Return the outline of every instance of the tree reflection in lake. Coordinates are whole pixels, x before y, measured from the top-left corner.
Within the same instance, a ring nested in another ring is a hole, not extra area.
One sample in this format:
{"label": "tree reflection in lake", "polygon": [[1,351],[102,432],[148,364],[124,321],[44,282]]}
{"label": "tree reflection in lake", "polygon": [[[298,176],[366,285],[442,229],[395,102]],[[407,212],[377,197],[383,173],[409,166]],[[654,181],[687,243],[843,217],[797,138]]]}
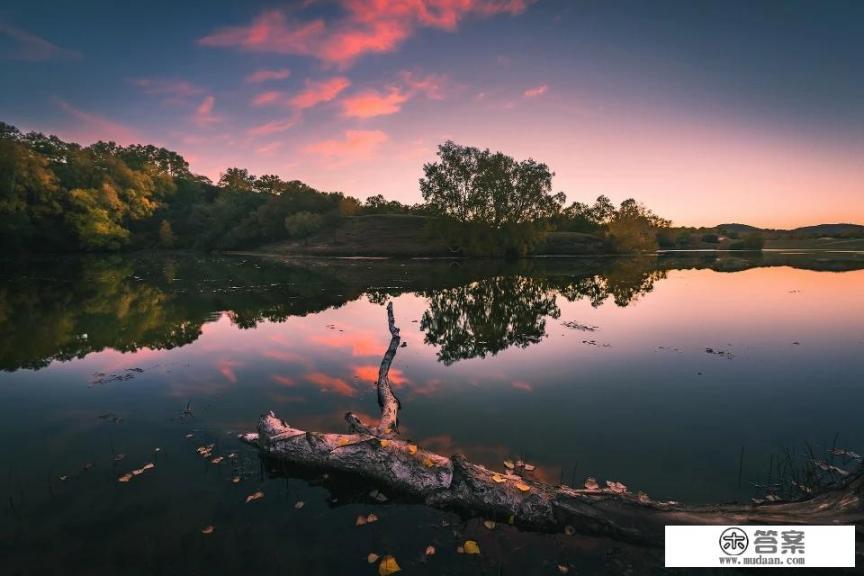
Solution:
{"label": "tree reflection in lake", "polygon": [[181,254],[156,254],[46,259],[24,263],[0,261],[0,370],[38,369],[55,360],[78,358],[107,348],[125,352],[144,348],[167,349],[188,344],[199,338],[203,326],[226,313],[235,326],[251,329],[264,320],[278,322],[342,305],[364,295],[378,304],[402,293],[417,293],[429,301],[421,323],[426,343],[438,348],[438,359],[446,365],[464,359],[495,354],[511,346],[526,347],[545,338],[547,318],[559,318],[558,294],[568,301],[586,299],[596,308],[611,298],[617,306],[627,306],[651,291],[670,269],[697,268],[732,271],[761,266],[790,266],[818,270],[851,270],[864,268],[862,254],[800,255],[769,253],[753,256],[690,253],[638,258],[604,259],[526,260],[511,264],[491,261],[309,261],[286,263],[254,258]]}

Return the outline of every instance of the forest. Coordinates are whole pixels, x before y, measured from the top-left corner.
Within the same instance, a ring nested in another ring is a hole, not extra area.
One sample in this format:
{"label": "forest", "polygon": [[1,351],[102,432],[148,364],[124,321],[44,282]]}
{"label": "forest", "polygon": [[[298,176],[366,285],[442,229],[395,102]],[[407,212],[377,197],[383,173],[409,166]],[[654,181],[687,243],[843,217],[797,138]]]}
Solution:
{"label": "forest", "polygon": [[530,253],[552,231],[579,232],[603,237],[615,251],[627,252],[657,249],[658,232],[671,224],[631,198],[617,206],[603,195],[592,205],[576,202],[566,206],[564,192],[552,193],[552,172],[547,165],[531,159],[518,161],[502,153],[447,142],[438,147],[438,161],[425,164],[419,186],[424,202],[409,206],[376,194],[363,200],[337,191],[320,191],[299,180],[285,180],[273,174],[255,176],[244,168],[228,167],[216,182],[190,171],[189,163],[176,152],[151,145],[122,145],[102,141],[86,146],[36,132],[25,133],[0,121],[0,242],[5,253],[40,252],[92,252],[149,249],[185,249],[218,250],[246,249],[273,242],[300,239],[338,227],[343,219],[369,214],[409,214],[427,217],[427,228],[457,244],[455,254],[470,256],[522,256]]}

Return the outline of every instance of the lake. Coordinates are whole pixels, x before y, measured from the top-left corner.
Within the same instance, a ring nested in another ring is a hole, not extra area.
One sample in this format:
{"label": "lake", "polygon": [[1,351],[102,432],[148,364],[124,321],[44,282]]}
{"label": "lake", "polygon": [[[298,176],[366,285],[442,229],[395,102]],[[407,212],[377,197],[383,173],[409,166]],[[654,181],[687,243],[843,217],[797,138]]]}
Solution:
{"label": "lake", "polygon": [[[254,429],[259,415],[271,409],[295,428],[345,432],[345,411],[376,418],[375,377],[389,338],[384,304],[392,302],[405,347],[399,348],[390,374],[401,402],[401,434],[445,456],[460,451],[473,461],[501,470],[504,459],[529,461],[539,479],[581,486],[587,477],[620,481],[655,498],[697,503],[752,499],[789,492],[790,470],[837,447],[864,451],[864,252],[832,252],[742,254],[705,252],[626,258],[531,259],[510,264],[495,261],[279,260],[240,255],[148,254],[0,262],[0,411],[5,461],[0,476],[0,552],[7,574],[217,574],[377,574],[367,554],[394,554],[406,574],[557,574],[559,564],[576,573],[639,573],[662,564],[662,552],[635,549],[595,538],[528,533],[424,506],[392,493],[385,503],[368,497],[374,485],[314,470],[274,469],[235,437]],[[459,555],[456,550],[467,538],[479,542],[481,556]],[[356,517],[375,513],[379,521],[356,527]],[[197,448],[212,444],[211,458],[202,458]]]}

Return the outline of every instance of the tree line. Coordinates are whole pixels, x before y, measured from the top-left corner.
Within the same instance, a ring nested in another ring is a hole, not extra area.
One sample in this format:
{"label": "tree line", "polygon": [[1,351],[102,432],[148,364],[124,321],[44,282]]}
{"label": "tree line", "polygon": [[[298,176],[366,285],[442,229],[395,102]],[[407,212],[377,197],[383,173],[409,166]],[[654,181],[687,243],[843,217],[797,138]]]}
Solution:
{"label": "tree line", "polygon": [[13,126],[0,122],[0,241],[5,252],[112,251],[149,248],[238,249],[283,240],[304,238],[337,226],[343,218],[381,214],[410,214],[428,216],[429,227],[466,255],[521,256],[534,250],[551,231],[578,232],[605,237],[619,252],[656,249],[658,232],[671,224],[630,198],[617,207],[603,195],[592,205],[575,202],[565,207],[565,194],[552,192],[552,172],[547,165],[531,159],[518,161],[502,153],[447,142],[439,146],[437,161],[425,164],[419,184],[424,203],[409,206],[376,194],[363,201],[339,192],[320,191],[298,180],[285,181],[275,175],[254,176],[243,168],[229,167],[216,182],[190,171],[188,162],[176,152],[151,145],[121,146],[109,141],[85,146],[35,132],[23,133]]}

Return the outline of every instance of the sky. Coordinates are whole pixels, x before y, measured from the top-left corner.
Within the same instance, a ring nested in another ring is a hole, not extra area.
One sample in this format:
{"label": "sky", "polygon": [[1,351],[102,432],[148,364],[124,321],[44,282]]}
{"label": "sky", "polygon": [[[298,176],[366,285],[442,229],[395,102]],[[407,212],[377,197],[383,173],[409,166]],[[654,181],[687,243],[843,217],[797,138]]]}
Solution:
{"label": "sky", "polygon": [[632,196],[678,225],[712,225],[731,221],[780,228],[828,222],[864,222],[864,3],[857,0],[656,0],[317,0],[274,2],[210,0],[132,2],[52,0],[6,0],[0,9],[0,121],[80,142],[152,143],[181,152],[194,171],[214,179],[234,165],[362,198],[378,193],[409,204],[421,201],[418,184],[423,164],[434,160],[437,145],[448,140],[546,162],[555,173],[553,187],[573,201],[589,202],[603,193],[617,203]]}

